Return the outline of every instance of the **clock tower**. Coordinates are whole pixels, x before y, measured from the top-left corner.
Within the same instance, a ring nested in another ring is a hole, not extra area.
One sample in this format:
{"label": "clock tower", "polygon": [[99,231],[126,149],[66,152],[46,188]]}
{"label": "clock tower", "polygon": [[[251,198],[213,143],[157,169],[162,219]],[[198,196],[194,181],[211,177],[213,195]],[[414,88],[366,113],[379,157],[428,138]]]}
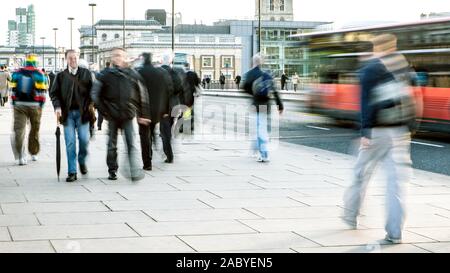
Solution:
{"label": "clock tower", "polygon": [[261,2],[261,14],[262,20],[267,21],[293,21],[294,18],[293,13],[293,0],[255,0],[256,7],[255,5],[256,18],[258,19],[258,15],[259,1]]}

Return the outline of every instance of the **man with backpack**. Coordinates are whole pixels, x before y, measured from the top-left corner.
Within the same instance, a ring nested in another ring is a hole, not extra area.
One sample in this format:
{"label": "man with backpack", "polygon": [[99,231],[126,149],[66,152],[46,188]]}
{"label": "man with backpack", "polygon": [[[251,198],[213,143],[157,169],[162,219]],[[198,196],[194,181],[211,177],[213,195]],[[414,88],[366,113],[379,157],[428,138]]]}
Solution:
{"label": "man with backpack", "polygon": [[28,150],[31,155],[33,161],[37,161],[37,156],[40,151],[39,135],[42,110],[46,100],[46,95],[45,93],[48,89],[47,77],[37,68],[37,59],[36,55],[29,55],[26,59],[25,66],[18,71],[13,73],[11,81],[12,93],[11,98],[14,111],[14,126],[13,149],[15,157],[19,160],[19,165],[23,166],[27,164],[27,158],[25,153],[24,140],[28,120],[30,123],[31,127],[28,139]]}
{"label": "man with backpack", "polygon": [[262,55],[258,54],[253,57],[253,67],[244,77],[242,88],[248,93],[253,96],[253,105],[255,109],[257,125],[257,134],[256,147],[260,154],[258,161],[262,163],[269,162],[268,145],[269,141],[268,128],[268,119],[270,115],[271,103],[270,104],[272,92],[275,98],[280,115],[283,113],[284,107],[280,97],[274,86],[273,77],[269,74],[261,70],[261,67],[263,63]]}
{"label": "man with backpack", "polygon": [[397,41],[395,36],[388,34],[384,34],[373,38],[374,52],[373,58],[369,60],[360,73],[361,91],[361,145],[355,169],[353,185],[347,191],[344,198],[346,211],[344,217],[344,221],[353,228],[357,228],[357,221],[370,178],[379,162],[383,161],[388,178],[387,185],[387,209],[386,240],[392,243],[401,243],[405,215],[403,186],[408,182],[412,164],[410,153],[411,134],[408,127],[415,119],[415,109],[414,98],[408,86],[409,76],[409,66],[404,56],[396,53]]}

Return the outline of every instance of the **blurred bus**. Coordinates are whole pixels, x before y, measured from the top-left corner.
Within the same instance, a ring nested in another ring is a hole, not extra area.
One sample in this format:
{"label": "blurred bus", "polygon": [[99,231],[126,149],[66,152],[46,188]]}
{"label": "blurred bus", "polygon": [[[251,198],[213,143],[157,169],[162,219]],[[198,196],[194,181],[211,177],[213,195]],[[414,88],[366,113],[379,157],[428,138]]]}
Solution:
{"label": "blurred bus", "polygon": [[308,54],[309,76],[311,84],[308,95],[308,104],[312,112],[323,114],[338,120],[346,120],[359,121],[360,97],[360,90],[358,76],[358,71],[371,56],[372,46],[370,41],[374,36],[385,33],[397,35],[399,52],[405,55],[414,71],[413,89],[419,108],[417,121],[421,124],[422,129],[435,131],[450,132],[450,18],[439,19],[400,24],[392,24],[373,27],[347,29],[336,31],[320,32],[296,35],[299,39],[299,47],[306,47]]}

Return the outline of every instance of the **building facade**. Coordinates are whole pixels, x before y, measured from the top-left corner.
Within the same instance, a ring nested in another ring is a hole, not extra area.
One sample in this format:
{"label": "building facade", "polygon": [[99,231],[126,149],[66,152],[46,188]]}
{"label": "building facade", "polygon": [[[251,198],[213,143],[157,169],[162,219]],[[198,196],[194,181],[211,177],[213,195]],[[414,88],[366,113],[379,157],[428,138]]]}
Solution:
{"label": "building facade", "polygon": [[27,7],[29,8],[16,8],[16,20],[9,20],[8,24],[7,45],[11,47],[29,46],[33,46],[35,43],[35,33],[36,17],[33,4]]}
{"label": "building facade", "polygon": [[[295,73],[302,74],[309,74],[309,69],[308,56],[304,50],[300,48],[297,41],[289,36],[301,33],[311,32],[319,26],[328,22],[289,21],[288,21],[261,21],[261,52],[265,57],[266,61],[265,68],[270,69],[274,76],[279,77],[284,73],[290,76]],[[252,66],[252,56],[258,53],[259,35],[259,20],[227,20],[215,23],[216,26],[224,26],[229,28],[229,34],[241,38],[243,47],[241,71],[248,71]]]}
{"label": "building facade", "polygon": [[[186,61],[192,69],[196,71],[202,79],[208,77],[214,80],[218,80],[222,72],[228,79],[233,79],[237,75],[242,75],[241,65],[242,59],[242,43],[240,38],[227,34],[205,34],[177,33],[175,36],[175,52],[177,56],[185,56]],[[146,35],[138,37],[131,37],[126,39],[126,47],[128,54],[131,59],[138,59],[141,54],[145,52],[152,53],[154,62],[158,62],[162,55],[171,53],[172,36],[168,33],[156,33],[158,34]],[[112,49],[121,45],[121,41],[114,40],[99,43],[99,58],[101,67],[104,67],[105,63],[111,60],[111,55]]]}
{"label": "building facade", "polygon": [[45,68],[46,71],[60,71],[64,69],[66,65],[65,54],[65,48],[56,48],[48,46],[40,47],[8,47],[0,46],[0,65],[6,65],[12,70],[17,69],[24,65],[25,60],[27,55],[32,53],[36,55],[38,61],[37,66],[40,68]]}
{"label": "building facade", "polygon": [[261,5],[261,19],[265,21],[294,21],[293,4],[293,0],[255,0],[255,18],[258,19],[259,15],[259,5]]}
{"label": "building facade", "polygon": [[[118,47],[123,47],[123,37],[124,33],[123,28],[123,20],[100,20],[93,26],[83,26],[79,29],[80,35],[80,58],[85,59],[88,63],[93,64],[93,63],[98,64],[99,62],[98,56],[99,44],[115,41]],[[140,37],[143,35],[154,33],[163,29],[159,22],[152,20],[125,20],[125,39],[136,37]],[[94,42],[94,46],[92,46],[92,42]]]}

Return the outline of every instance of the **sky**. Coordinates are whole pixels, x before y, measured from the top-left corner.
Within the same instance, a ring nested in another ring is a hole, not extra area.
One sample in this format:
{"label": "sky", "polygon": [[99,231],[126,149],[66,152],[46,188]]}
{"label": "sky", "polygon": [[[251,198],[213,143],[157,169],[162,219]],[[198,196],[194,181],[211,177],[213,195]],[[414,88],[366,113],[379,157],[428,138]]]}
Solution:
{"label": "sky", "polygon": [[[122,0],[16,0],[12,1],[2,1],[2,7],[0,11],[0,44],[6,44],[6,39],[8,20],[15,19],[15,8],[27,6],[34,3],[36,12],[36,37],[37,43],[41,43],[40,37],[46,37],[45,44],[54,45],[54,33],[52,29],[55,27],[59,28],[58,35],[58,46],[68,47],[70,43],[70,24],[66,17],[74,17],[74,46],[79,45],[79,33],[77,29],[82,25],[91,25],[91,8],[88,3],[96,3],[95,14],[96,21],[100,19],[122,19]],[[450,12],[450,0],[318,0],[293,0],[295,20],[318,21],[331,21],[340,24],[348,22],[369,21],[396,21],[403,22],[420,20],[420,13],[439,12]],[[183,17],[183,23],[198,23],[211,24],[218,19],[248,19],[253,18],[255,11],[255,0],[175,0],[175,12],[181,12]],[[171,10],[171,0],[126,0],[126,19],[144,19],[146,9],[162,9]]]}

